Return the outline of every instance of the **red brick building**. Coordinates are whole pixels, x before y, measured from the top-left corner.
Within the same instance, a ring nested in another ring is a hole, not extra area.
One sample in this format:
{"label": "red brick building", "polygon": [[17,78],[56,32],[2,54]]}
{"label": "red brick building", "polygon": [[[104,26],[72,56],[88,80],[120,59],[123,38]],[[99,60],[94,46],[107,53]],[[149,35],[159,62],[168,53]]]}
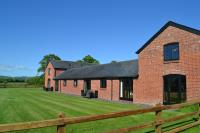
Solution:
{"label": "red brick building", "polygon": [[52,81],[52,85],[56,85],[52,79],[59,84],[57,88],[60,92],[77,95],[87,95],[87,92],[93,92],[94,96],[102,99],[119,101],[117,100],[130,100],[136,103],[157,104],[155,103],[171,104],[183,102],[187,100],[195,99],[200,97],[200,31],[192,28],[175,23],[170,21],[166,24],[136,52],[138,55],[138,60],[125,61],[121,62],[100,65],[72,67],[67,69],[63,72],[52,76],[48,76],[48,70],[53,67],[50,62],[47,67],[45,77],[45,85],[47,88],[49,79]]}
{"label": "red brick building", "polygon": [[144,46],[137,51],[139,63],[139,76],[135,83],[135,87],[134,98],[134,102],[145,103],[157,103],[159,102],[169,104],[180,102],[197,98],[200,98],[200,31],[195,29],[190,28],[173,22],[169,22],[161,28]]}
{"label": "red brick building", "polygon": [[54,91],[58,91],[59,82],[53,79],[55,77],[59,75],[65,71],[72,68],[81,67],[86,65],[90,65],[88,64],[75,62],[69,61],[57,61],[53,60],[49,62],[46,68],[45,73],[45,87],[51,89],[49,88],[53,88]]}
{"label": "red brick building", "polygon": [[133,79],[137,78],[138,74],[138,61],[136,60],[129,60],[131,61],[126,61],[114,63],[105,64],[101,65],[85,66],[86,67],[73,68],[66,71],[53,79],[58,80],[59,80],[60,84],[59,91],[65,93],[78,95],[87,96],[87,92],[93,92],[95,96],[101,99],[118,101],[119,100],[127,100],[132,101],[133,99]]}

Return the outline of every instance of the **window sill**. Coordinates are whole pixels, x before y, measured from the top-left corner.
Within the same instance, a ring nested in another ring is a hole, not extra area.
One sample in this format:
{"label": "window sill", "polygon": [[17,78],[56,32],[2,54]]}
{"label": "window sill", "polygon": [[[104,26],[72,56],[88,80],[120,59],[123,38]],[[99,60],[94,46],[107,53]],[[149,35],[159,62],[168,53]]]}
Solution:
{"label": "window sill", "polygon": [[164,61],[164,64],[175,63],[179,63],[181,61],[177,60],[170,60],[172,61],[168,60],[170,61]]}

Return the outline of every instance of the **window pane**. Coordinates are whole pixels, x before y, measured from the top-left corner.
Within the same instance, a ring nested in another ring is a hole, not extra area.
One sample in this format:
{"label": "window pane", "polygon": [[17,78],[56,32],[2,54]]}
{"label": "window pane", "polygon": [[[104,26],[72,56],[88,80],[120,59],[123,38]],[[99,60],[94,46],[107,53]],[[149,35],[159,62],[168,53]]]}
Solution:
{"label": "window pane", "polygon": [[172,59],[175,59],[173,60],[178,59],[179,59],[179,49],[178,44],[176,44],[172,46]]}
{"label": "window pane", "polygon": [[76,87],[78,85],[78,81],[76,80],[74,80],[74,86]]}
{"label": "window pane", "polygon": [[164,59],[165,61],[170,60],[178,60],[179,58],[179,44],[177,43],[172,43],[174,44],[169,44],[164,46]]}
{"label": "window pane", "polygon": [[164,76],[164,103],[167,104],[173,104],[183,102],[186,100],[186,77],[183,75],[171,74],[173,75],[170,75]]}
{"label": "window pane", "polygon": [[48,68],[48,75],[52,74],[51,73],[51,70],[52,69]]}
{"label": "window pane", "polygon": [[66,86],[67,82],[65,79],[63,82],[63,86]]}
{"label": "window pane", "polygon": [[101,79],[100,82],[100,88],[106,88],[107,84],[105,83],[107,82],[106,79]]}
{"label": "window pane", "polygon": [[164,51],[164,59],[166,60],[170,60],[171,58],[171,50],[169,46],[165,46]]}

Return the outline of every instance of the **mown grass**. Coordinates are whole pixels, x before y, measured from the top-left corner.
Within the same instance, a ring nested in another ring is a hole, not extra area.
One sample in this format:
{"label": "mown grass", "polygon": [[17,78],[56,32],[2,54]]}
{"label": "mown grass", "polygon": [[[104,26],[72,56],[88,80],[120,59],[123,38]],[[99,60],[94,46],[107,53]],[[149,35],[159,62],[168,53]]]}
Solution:
{"label": "mown grass", "polygon": [[[12,123],[19,122],[23,122],[48,119],[57,118],[60,112],[64,112],[66,117],[74,117],[106,113],[110,112],[127,110],[141,108],[141,106],[132,104],[127,104],[90,99],[87,99],[75,96],[71,96],[63,94],[42,91],[42,89],[6,88],[4,90],[3,87],[0,91],[0,124]],[[88,133],[108,131],[123,127],[127,127],[139,124],[145,122],[153,120],[155,117],[154,113],[149,113],[145,114],[119,118],[103,120],[78,124],[71,125],[67,126],[67,131],[75,133]],[[179,110],[174,110],[166,111],[162,114],[164,118],[172,117],[174,116],[183,114],[187,112],[193,111],[197,109],[197,108],[193,106],[189,107]],[[51,127],[49,128],[35,129],[23,131],[19,131],[26,133],[28,132],[33,133],[56,133],[56,127]],[[183,131],[189,133],[198,133],[200,130],[200,126],[198,126],[185,131]],[[153,128],[148,128],[148,129],[137,131],[140,132],[149,132],[153,131]],[[175,122],[173,126],[163,129],[166,130],[176,127],[178,122]],[[189,121],[185,123],[192,122]],[[168,126],[169,124],[164,125]]]}

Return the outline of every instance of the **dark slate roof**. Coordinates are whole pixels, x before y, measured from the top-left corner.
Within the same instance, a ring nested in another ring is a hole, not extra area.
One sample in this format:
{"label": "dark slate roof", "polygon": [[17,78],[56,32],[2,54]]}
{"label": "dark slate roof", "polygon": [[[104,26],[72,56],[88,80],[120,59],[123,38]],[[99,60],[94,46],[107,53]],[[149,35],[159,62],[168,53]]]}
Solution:
{"label": "dark slate roof", "polygon": [[125,77],[136,78],[138,75],[138,60],[132,60],[128,61],[125,61],[113,63],[99,65],[80,67],[82,68],[74,68],[67,70],[61,74],[54,78],[55,79],[59,80],[66,79],[72,80],[73,79],[91,79],[108,78],[120,78]]}
{"label": "dark slate roof", "polygon": [[146,47],[160,34],[168,27],[171,26],[184,30],[190,32],[194,34],[200,35],[200,30],[199,30],[185,26],[171,21],[168,22],[155,34],[139,49],[136,53],[138,54]]}
{"label": "dark slate roof", "polygon": [[50,61],[54,68],[57,69],[67,69],[80,67],[85,66],[92,65],[94,64],[90,64],[79,62],[67,61],[63,61],[53,60],[51,61]]}

